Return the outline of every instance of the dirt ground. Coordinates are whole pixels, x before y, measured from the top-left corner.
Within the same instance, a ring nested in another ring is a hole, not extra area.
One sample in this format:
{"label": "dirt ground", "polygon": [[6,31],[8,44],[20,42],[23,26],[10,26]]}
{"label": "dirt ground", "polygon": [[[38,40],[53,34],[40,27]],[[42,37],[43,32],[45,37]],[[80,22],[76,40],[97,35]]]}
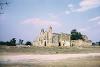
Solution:
{"label": "dirt ground", "polygon": [[[58,54],[46,55],[42,55],[36,54],[38,55],[33,54],[27,55],[23,54],[25,55],[4,55],[0,56],[0,62],[3,63],[3,62],[6,63],[22,63],[20,62],[24,63],[34,63],[43,62],[47,62],[52,61],[50,62],[58,61],[66,59],[80,58],[91,57],[100,56],[100,53],[89,53],[85,54]],[[31,62],[29,62],[29,61],[30,61]]]}
{"label": "dirt ground", "polygon": [[0,67],[100,67],[100,47],[96,47],[82,48],[74,47],[70,48],[62,47],[37,47],[23,48],[11,47],[7,47],[9,46],[3,47],[1,45],[0,50]]}

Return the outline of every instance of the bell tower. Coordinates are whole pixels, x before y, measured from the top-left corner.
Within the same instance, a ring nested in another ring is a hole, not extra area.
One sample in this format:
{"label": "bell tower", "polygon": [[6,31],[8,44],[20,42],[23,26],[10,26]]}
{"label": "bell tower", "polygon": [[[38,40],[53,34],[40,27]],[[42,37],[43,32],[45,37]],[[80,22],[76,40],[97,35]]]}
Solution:
{"label": "bell tower", "polygon": [[50,26],[48,30],[48,42],[50,46],[52,43],[52,27]]}
{"label": "bell tower", "polygon": [[49,33],[52,33],[52,27],[50,26],[48,30]]}

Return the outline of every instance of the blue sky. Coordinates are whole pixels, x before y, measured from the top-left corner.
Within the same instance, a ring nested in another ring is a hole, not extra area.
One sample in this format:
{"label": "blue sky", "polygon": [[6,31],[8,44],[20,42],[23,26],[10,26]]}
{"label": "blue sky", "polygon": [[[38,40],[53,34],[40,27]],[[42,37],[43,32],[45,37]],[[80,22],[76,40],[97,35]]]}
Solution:
{"label": "blue sky", "polygon": [[38,36],[41,29],[42,28],[44,28],[46,30],[50,24],[53,28],[53,32],[62,33],[60,32],[69,33],[72,29],[76,29],[83,34],[88,36],[90,40],[95,41],[100,41],[100,8],[100,0],[13,0],[11,1],[7,0],[9,1],[9,5],[5,8],[5,14],[0,15],[0,41],[5,41],[9,40],[14,37],[18,39],[22,39],[26,41],[28,40],[32,41],[36,39],[37,35]]}

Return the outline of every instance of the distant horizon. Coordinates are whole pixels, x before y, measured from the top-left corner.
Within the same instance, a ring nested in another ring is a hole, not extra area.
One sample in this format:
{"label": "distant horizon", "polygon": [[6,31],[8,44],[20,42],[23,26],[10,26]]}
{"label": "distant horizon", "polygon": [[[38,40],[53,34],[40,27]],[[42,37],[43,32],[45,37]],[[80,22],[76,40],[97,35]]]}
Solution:
{"label": "distant horizon", "polygon": [[83,35],[87,35],[90,41],[91,39],[94,42],[100,41],[100,22],[100,0],[28,0],[30,1],[26,0],[22,1],[23,0],[17,0],[11,1],[7,0],[9,4],[8,5],[5,9],[4,12],[4,14],[0,15],[0,41],[8,41],[13,38],[22,39],[25,41],[34,41],[37,37],[39,35],[41,28],[48,29],[48,26],[52,26],[53,28],[53,32],[56,33],[60,33],[62,32],[67,33],[69,34],[72,29],[77,29],[77,31],[82,33]]}
{"label": "distant horizon", "polygon": [[[61,33],[70,34],[72,33],[60,32],[54,32],[54,31],[51,33],[59,33],[60,34]],[[48,25],[48,28],[44,29],[44,28],[41,28],[39,33],[37,34],[39,35],[41,31],[41,29],[43,29],[45,30],[43,31],[47,31],[49,27]],[[27,41],[31,41],[32,42],[36,40],[25,40],[24,43]],[[86,35],[81,33],[81,32],[76,29],[78,33],[79,32],[82,34],[82,35]],[[12,38],[16,38],[14,37],[13,37],[10,39],[6,41],[10,41]],[[16,39],[18,44],[19,39],[17,38]],[[88,37],[87,34],[86,36]],[[37,39],[36,37],[35,39]],[[22,40],[24,40],[23,38]],[[90,38],[89,40],[91,40]],[[51,25],[51,27],[52,27],[52,26]],[[73,30],[73,29],[72,28],[72,30]],[[70,30],[70,32],[71,32],[71,31]],[[20,39],[21,39],[21,38],[20,37]]]}

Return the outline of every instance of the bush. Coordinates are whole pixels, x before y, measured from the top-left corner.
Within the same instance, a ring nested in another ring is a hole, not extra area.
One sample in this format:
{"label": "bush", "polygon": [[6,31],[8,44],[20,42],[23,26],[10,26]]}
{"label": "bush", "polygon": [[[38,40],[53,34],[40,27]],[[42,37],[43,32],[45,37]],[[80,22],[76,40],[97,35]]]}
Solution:
{"label": "bush", "polygon": [[30,45],[31,47],[32,43],[29,41],[28,41],[24,44],[26,45]]}

